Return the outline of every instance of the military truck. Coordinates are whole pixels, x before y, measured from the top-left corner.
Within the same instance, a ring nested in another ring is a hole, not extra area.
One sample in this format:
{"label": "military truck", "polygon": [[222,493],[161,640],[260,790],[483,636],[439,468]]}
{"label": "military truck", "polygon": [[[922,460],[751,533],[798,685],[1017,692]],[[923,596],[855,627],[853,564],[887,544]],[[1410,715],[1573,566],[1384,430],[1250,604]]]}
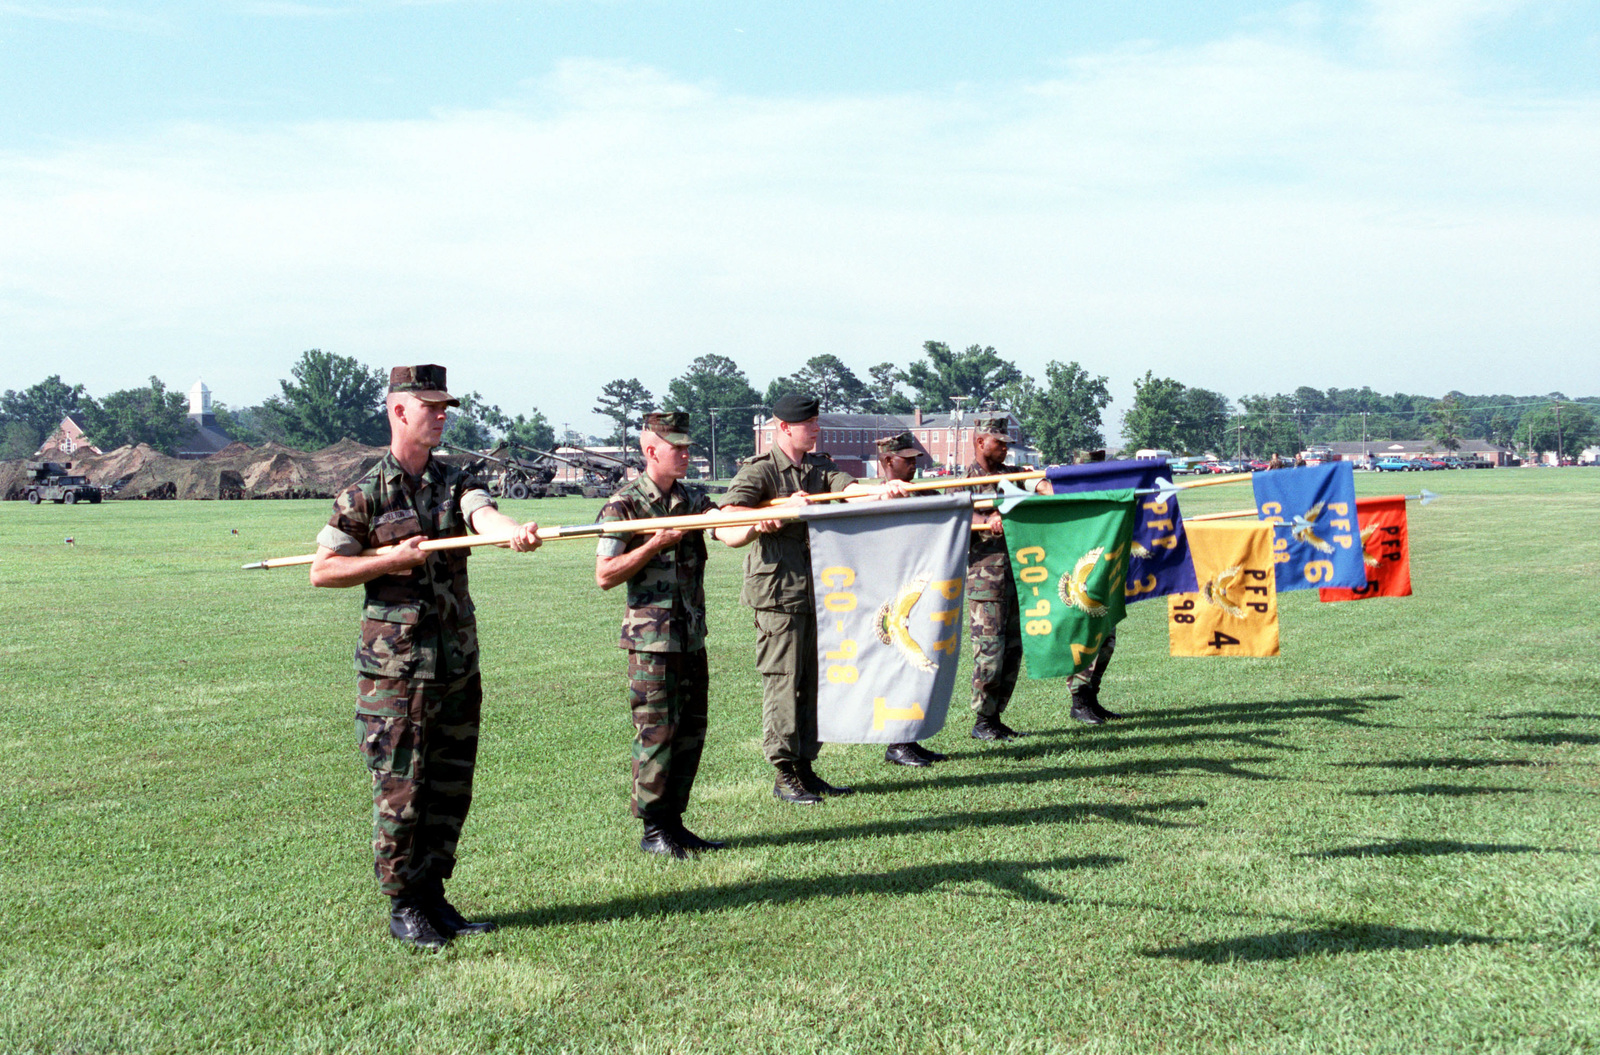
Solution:
{"label": "military truck", "polygon": [[26,462],[25,468],[30,477],[25,486],[25,497],[29,503],[37,505],[46,500],[60,504],[74,504],[81,501],[97,504],[102,501],[102,491],[83,476],[70,474],[71,463],[62,464],[49,461]]}

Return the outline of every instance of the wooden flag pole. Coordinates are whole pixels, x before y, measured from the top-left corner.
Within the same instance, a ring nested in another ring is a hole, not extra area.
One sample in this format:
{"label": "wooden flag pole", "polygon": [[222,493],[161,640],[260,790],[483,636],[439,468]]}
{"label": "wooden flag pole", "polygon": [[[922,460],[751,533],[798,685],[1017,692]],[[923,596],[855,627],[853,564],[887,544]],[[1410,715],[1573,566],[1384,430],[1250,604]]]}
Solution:
{"label": "wooden flag pole", "polygon": [[[789,520],[798,518],[803,510],[799,506],[722,514],[713,513],[681,516],[624,520],[538,529],[536,535],[542,541],[596,537],[602,534],[627,534],[671,529],[685,531],[749,525],[771,520]],[[510,536],[494,535],[471,535],[423,541],[418,548],[425,551],[508,545]],[[243,565],[241,570],[251,570],[306,565],[314,561],[315,553],[276,558]],[[386,546],[363,550],[360,556],[375,556],[391,551],[394,547]]]}
{"label": "wooden flag pole", "polygon": [[[1009,481],[1034,480],[1045,478],[1045,470],[1029,470],[1012,473],[967,478],[957,477],[911,481],[904,484],[906,491],[913,492],[981,486]],[[822,502],[880,495],[886,492],[884,485],[866,485],[852,484],[843,491],[809,494],[804,497],[807,502]],[[788,498],[777,498],[768,501],[762,508],[769,508],[784,502]]]}
{"label": "wooden flag pole", "polygon": [[[1259,516],[1259,510],[1255,508],[1183,517],[1185,522],[1194,522]],[[1420,494],[1400,496],[1409,501],[1418,501],[1425,506],[1437,499],[1438,495],[1423,488]]]}

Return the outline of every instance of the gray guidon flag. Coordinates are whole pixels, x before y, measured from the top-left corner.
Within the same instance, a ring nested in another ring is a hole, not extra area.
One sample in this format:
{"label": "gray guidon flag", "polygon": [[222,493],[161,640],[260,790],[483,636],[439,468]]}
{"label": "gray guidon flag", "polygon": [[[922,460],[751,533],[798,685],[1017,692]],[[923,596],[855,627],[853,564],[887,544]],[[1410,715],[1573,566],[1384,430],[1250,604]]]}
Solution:
{"label": "gray guidon flag", "polygon": [[924,739],[942,729],[956,677],[964,618],[964,584],[972,514],[971,493],[862,502],[806,510],[801,517],[809,526],[818,648],[818,739],[826,743],[893,743]]}

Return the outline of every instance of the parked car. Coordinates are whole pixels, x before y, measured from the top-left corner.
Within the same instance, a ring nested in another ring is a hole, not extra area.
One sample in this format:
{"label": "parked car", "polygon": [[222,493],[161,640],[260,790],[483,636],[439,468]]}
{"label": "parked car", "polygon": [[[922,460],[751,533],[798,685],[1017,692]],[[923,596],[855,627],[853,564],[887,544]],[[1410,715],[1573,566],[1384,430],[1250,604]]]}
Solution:
{"label": "parked car", "polygon": [[1410,461],[1398,458],[1385,458],[1377,461],[1374,468],[1379,471],[1411,471],[1414,467]]}

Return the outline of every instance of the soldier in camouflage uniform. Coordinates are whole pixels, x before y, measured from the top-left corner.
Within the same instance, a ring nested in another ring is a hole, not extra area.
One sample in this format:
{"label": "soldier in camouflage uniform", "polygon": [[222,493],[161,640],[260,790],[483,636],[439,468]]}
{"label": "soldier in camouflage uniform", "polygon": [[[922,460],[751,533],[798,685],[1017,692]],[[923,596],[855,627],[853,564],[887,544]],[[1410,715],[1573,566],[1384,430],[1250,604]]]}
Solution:
{"label": "soldier in camouflage uniform", "polygon": [[[1016,589],[999,512],[974,513],[974,531],[970,545],[966,589],[970,607],[970,629],[974,661],[972,706],[977,715],[971,735],[975,739],[1005,741],[1024,735],[1006,725],[1000,718],[1010,700],[1021,669],[1022,653]],[[974,422],[974,460],[963,470],[966,477],[989,476],[1020,471],[1005,460],[1009,447],[1009,420],[999,418]],[[996,493],[998,485],[988,484],[971,488],[977,494]]]}
{"label": "soldier in camouflage uniform", "polygon": [[[480,480],[431,456],[446,422],[446,409],[460,403],[448,394],[443,366],[394,367],[386,401],[391,433],[390,451],[360,480],[335,499],[333,516],[318,536],[318,550],[310,571],[312,585],[334,587],[364,586],[366,596],[355,664],[358,677],[356,732],[373,781],[375,870],[383,893],[391,897],[391,934],[421,948],[441,948],[451,937],[491,931],[493,923],[469,923],[444,897],[444,883],[453,873],[457,840],[470,804],[482,696],[474,611],[467,586],[467,549],[421,550],[423,540],[464,536],[471,530],[506,537],[512,549],[527,552],[539,547],[536,524],[521,525],[498,510]],[[382,554],[363,554],[376,547],[393,547]]]}
{"label": "soldier in camouflage uniform", "polygon": [[[734,548],[756,543],[746,558],[742,602],[753,609],[757,634],[757,664],[763,676],[763,749],[777,771],[773,795],[784,801],[809,805],[821,804],[823,797],[850,794],[851,788],[832,786],[815,773],[812,764],[818,753],[816,625],[808,533],[803,522],[772,520],[748,526],[717,528],[713,535]],[[775,428],[773,448],[750,459],[735,475],[722,506],[723,510],[750,510],[776,498],[800,502],[798,495],[845,490],[854,480],[825,456],[809,453],[817,442],[819,402],[813,395],[789,394],[774,405]]]}
{"label": "soldier in camouflage uniform", "polygon": [[[722,848],[725,844],[700,838],[681,822],[700,762],[707,726],[708,680],[704,580],[707,553],[702,531],[667,531],[602,535],[597,550],[595,579],[603,591],[627,582],[627,595],[620,644],[628,653],[630,703],[634,725],[632,811],[644,824],[641,850],[682,859],[691,853]],[[703,514],[716,508],[703,489],[682,484],[689,458],[688,413],[652,413],[645,417],[640,442],[647,469],[615,494],[599,514],[601,522]]]}
{"label": "soldier in camouflage uniform", "polygon": [[[909,431],[903,431],[896,435],[876,440],[879,477],[885,481],[894,480],[908,483],[914,478],[918,462],[925,452],[919,446]],[[888,744],[885,751],[885,762],[889,764],[922,768],[947,760],[948,755],[926,749],[920,743],[909,741]]]}

